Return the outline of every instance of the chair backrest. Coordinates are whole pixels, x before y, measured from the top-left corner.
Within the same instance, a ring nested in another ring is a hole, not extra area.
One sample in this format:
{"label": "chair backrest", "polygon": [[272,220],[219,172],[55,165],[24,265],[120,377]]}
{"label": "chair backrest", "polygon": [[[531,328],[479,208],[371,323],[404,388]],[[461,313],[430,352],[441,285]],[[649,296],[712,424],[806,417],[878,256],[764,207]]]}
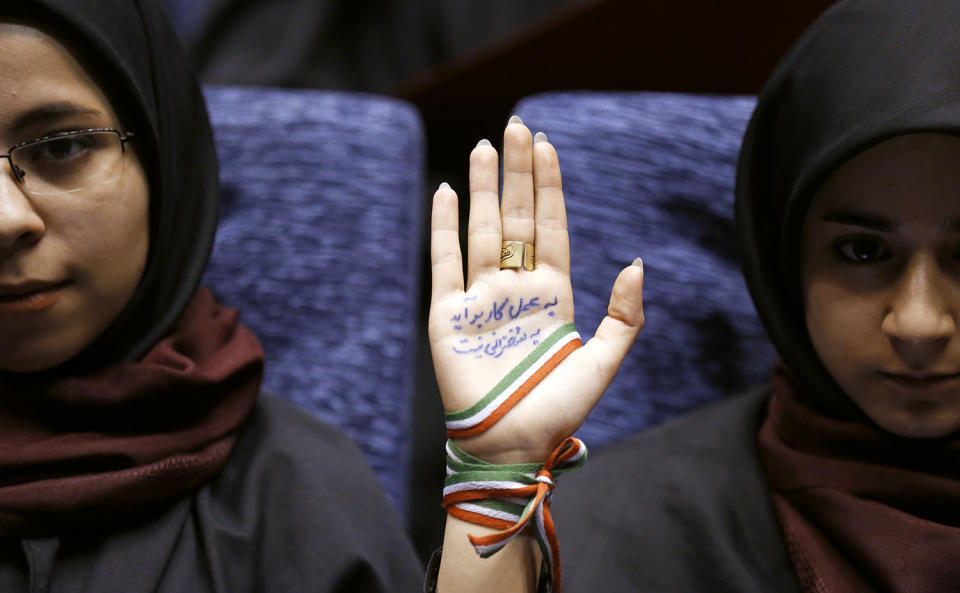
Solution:
{"label": "chair backrest", "polygon": [[612,93],[580,92],[543,94],[521,100],[515,110],[534,131],[543,130],[557,148],[561,162],[569,223],[577,327],[588,338],[606,313],[611,285],[619,270],[639,255],[645,262],[645,327],[606,395],[580,431],[589,444],[602,446],[710,400],[736,393],[766,379],[775,355],[746,291],[735,252],[732,216],[735,165],[742,136],[756,99],[749,97],[726,97],[657,93]]}
{"label": "chair backrest", "polygon": [[412,392],[423,241],[423,135],[418,113],[408,104],[384,97],[336,92],[220,87],[209,87],[206,94],[216,137],[222,177],[221,220],[206,280],[223,302],[242,310],[241,320],[258,334],[268,354],[264,390],[286,398],[344,430],[362,447],[398,510],[405,509],[409,410]]}
{"label": "chair backrest", "polygon": [[210,0],[161,0],[166,7],[172,23],[177,31],[183,38],[188,39],[192,37],[211,9],[213,2]]}

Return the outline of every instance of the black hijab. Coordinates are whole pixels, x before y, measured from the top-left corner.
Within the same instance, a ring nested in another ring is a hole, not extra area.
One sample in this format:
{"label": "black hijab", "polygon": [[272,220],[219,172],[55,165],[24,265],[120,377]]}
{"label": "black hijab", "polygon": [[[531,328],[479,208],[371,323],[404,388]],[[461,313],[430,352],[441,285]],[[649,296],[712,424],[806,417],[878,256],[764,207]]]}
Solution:
{"label": "black hijab", "polygon": [[875,426],[839,388],[817,356],[807,334],[800,285],[800,241],[804,215],[817,188],[842,163],[867,148],[899,135],[921,132],[960,133],[960,3],[955,0],[843,0],[826,12],[791,50],[761,94],[742,147],[736,191],[737,229],[747,282],[757,308],[781,356],[773,375],[771,403],[758,435],[759,456],[798,580],[804,593],[847,592],[953,592],[960,580],[960,439],[955,436],[929,440],[900,438]]}
{"label": "black hijab", "polygon": [[816,189],[837,166],[870,146],[897,135],[929,131],[960,133],[960,3],[955,0],[848,0],[834,5],[812,26],[785,57],[762,92],[745,137],[739,161],[736,190],[736,217],[738,241],[746,280],[760,316],[779,353],[816,407],[840,418],[865,418],[834,382],[815,353],[806,330],[800,290],[800,240],[805,212]]}
{"label": "black hijab", "polygon": [[28,375],[0,374],[0,536],[58,535],[73,529],[102,525],[152,513],[185,496],[211,479],[224,465],[257,399],[263,370],[263,352],[255,336],[238,322],[238,313],[219,305],[208,291],[198,287],[214,237],[218,196],[218,176],[212,134],[199,85],[157,0],[20,0],[0,7],[0,18],[34,25],[63,43],[104,89],[127,132],[135,132],[135,146],[148,174],[150,193],[149,254],[141,282],[124,310],[106,331],[74,359],[57,368]]}
{"label": "black hijab", "polygon": [[150,187],[150,239],[148,260],[140,283],[132,299],[115,321],[90,347],[58,371],[70,374],[122,361],[137,361],[169,331],[195,294],[208,260],[216,228],[218,197],[218,173],[212,133],[200,87],[176,36],[158,0],[19,0],[0,6],[0,18],[15,18],[49,31],[81,52],[78,56],[85,66],[93,69],[96,81],[107,87],[107,93],[128,131],[134,131],[136,148],[147,171]]}

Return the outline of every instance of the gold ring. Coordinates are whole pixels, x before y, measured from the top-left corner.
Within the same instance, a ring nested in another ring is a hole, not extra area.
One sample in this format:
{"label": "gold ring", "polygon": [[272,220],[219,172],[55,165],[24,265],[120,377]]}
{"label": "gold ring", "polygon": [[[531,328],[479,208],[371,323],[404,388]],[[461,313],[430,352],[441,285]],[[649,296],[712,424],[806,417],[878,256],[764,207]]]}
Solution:
{"label": "gold ring", "polygon": [[531,271],[535,270],[535,248],[533,244],[517,241],[504,241],[502,243],[499,269],[518,269],[522,267],[524,270]]}

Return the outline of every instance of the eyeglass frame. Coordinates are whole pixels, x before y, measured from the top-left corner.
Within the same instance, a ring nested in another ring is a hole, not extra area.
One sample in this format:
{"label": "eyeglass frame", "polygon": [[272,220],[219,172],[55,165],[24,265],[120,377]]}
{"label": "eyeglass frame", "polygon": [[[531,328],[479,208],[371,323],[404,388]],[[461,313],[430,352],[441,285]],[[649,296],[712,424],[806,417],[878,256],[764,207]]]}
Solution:
{"label": "eyeglass frame", "polygon": [[[126,151],[126,143],[135,137],[134,132],[123,132],[114,128],[88,128],[90,129],[72,130],[61,132],[19,143],[9,149],[7,153],[0,155],[0,158],[7,158],[11,166],[11,170],[16,181],[23,187],[24,181],[25,171],[11,158],[11,154],[20,149],[27,146],[61,138],[65,138],[92,133],[102,133],[109,132],[117,135],[121,144],[121,155],[125,155]],[[76,190],[66,190],[69,191],[78,191]]]}

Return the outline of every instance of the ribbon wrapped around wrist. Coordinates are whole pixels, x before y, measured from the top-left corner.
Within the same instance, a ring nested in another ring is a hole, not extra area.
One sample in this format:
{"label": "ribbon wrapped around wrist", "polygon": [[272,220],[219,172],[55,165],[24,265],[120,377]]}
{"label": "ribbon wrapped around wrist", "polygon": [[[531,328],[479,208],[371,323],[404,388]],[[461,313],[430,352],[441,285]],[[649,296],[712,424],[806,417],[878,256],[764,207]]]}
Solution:
{"label": "ribbon wrapped around wrist", "polygon": [[554,450],[545,463],[533,463],[498,465],[489,463],[472,456],[461,449],[450,439],[447,443],[447,477],[444,484],[443,503],[449,514],[467,522],[502,530],[485,536],[468,536],[478,555],[486,558],[494,554],[530,527],[551,570],[556,590],[560,592],[561,570],[558,541],[549,506],[551,493],[555,486],[555,478],[561,474],[580,468],[586,462],[587,450],[583,442],[574,437],[568,437]]}
{"label": "ribbon wrapped around wrist", "polygon": [[[561,589],[561,568],[557,537],[549,507],[549,502],[557,475],[580,468],[587,458],[587,447],[576,437],[568,437],[555,449],[544,463],[532,463],[499,465],[488,463],[465,452],[450,439],[447,443],[447,475],[444,488],[443,504],[449,514],[468,522],[502,530],[485,536],[468,536],[479,556],[489,557],[526,530],[531,529],[547,562],[557,592]],[[582,344],[574,324],[565,324],[553,332],[499,382],[476,404],[465,410],[446,414],[447,435],[452,438],[464,438],[482,433],[495,424],[534,388],[564,359]]]}

